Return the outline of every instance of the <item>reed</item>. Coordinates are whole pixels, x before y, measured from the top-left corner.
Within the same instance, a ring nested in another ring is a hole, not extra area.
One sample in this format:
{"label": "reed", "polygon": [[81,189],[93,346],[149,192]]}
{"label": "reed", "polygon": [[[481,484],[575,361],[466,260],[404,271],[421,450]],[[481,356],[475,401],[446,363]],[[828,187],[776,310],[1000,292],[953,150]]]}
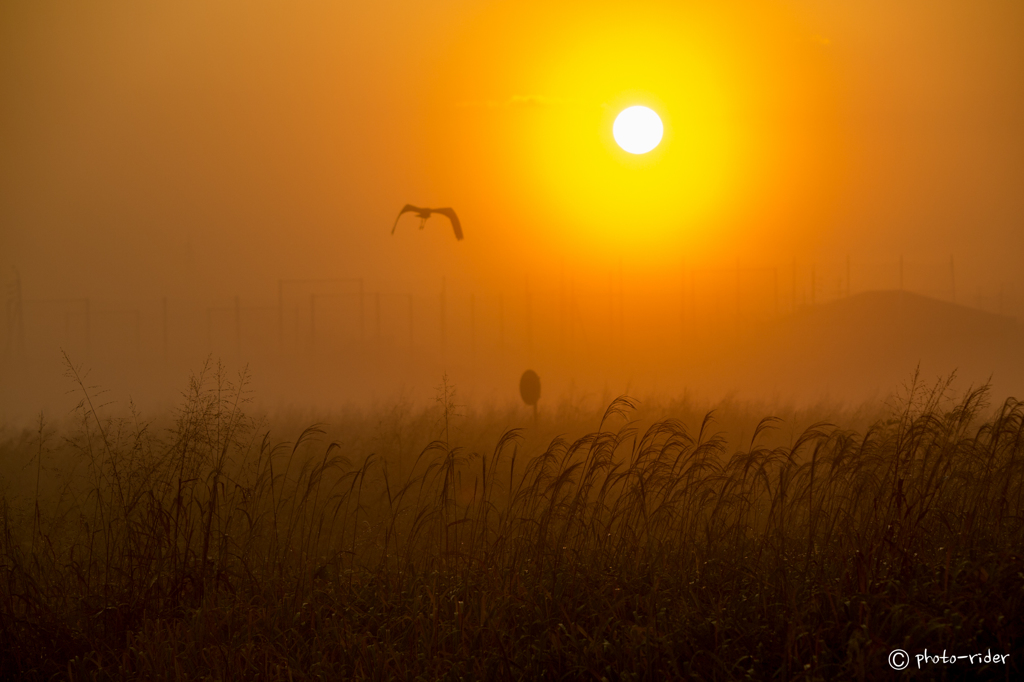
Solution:
{"label": "reed", "polygon": [[276,440],[267,421],[246,417],[247,377],[229,382],[222,367],[208,366],[194,377],[170,428],[158,429],[138,416],[103,417],[94,392],[69,363],[69,373],[82,398],[74,425],[63,428],[59,442],[42,419],[34,430],[9,434],[0,447],[6,462],[26,462],[27,487],[7,473],[0,502],[0,676],[28,679],[874,679],[887,674],[890,649],[1009,653],[1007,666],[972,666],[965,675],[1001,678],[1018,676],[1024,647],[1024,405],[1011,398],[992,410],[985,387],[950,401],[947,385],[924,389],[915,383],[862,433],[820,421],[787,440],[779,418],[761,419],[743,444],[716,430],[714,414],[635,421],[636,401],[623,397],[611,402],[594,431],[533,446],[528,431],[505,429],[487,450],[458,444],[477,417],[459,417],[450,384],[442,384],[432,439],[428,412],[373,415],[377,426],[354,428],[331,441],[320,424],[304,429],[293,442]]}

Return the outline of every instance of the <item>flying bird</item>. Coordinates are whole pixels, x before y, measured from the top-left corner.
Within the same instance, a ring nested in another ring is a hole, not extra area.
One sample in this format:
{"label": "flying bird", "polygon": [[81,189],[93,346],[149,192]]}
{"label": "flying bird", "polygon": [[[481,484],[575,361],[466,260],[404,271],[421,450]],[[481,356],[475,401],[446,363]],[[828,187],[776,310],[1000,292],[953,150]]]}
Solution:
{"label": "flying bird", "polygon": [[415,212],[420,219],[420,229],[423,229],[426,221],[434,212],[448,217],[454,229],[455,235],[458,241],[463,239],[463,235],[460,222],[456,214],[453,209],[449,207],[439,208],[422,208],[407,204],[402,209],[398,215],[392,230],[392,236],[394,233],[401,215],[410,212]]}

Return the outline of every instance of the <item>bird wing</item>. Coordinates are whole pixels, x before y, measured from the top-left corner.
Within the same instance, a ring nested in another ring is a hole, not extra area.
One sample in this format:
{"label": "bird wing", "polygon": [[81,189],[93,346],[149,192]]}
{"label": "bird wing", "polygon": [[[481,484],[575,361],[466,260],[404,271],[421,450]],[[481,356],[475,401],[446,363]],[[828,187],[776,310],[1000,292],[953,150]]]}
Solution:
{"label": "bird wing", "polygon": [[406,204],[401,210],[396,218],[391,234],[393,235],[397,226],[397,224],[401,216],[402,215],[407,212],[421,212],[424,210],[410,204]]}
{"label": "bird wing", "polygon": [[460,221],[453,209],[449,207],[433,209],[433,213],[438,213],[447,216],[451,221],[457,240],[463,240],[463,234]]}

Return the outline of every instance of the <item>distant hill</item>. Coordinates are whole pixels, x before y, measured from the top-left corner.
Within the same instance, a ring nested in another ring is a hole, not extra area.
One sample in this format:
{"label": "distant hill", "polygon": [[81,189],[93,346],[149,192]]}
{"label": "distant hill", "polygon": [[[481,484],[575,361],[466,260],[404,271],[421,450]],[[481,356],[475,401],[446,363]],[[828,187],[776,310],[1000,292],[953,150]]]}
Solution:
{"label": "distant hill", "polygon": [[755,381],[763,388],[782,394],[828,393],[837,396],[859,396],[891,390],[909,379],[919,364],[925,382],[956,371],[960,389],[992,379],[994,392],[1000,399],[1010,394],[1024,399],[1024,337],[1014,319],[907,292],[877,291],[804,308],[742,338],[719,358],[726,376],[731,376],[738,389]]}

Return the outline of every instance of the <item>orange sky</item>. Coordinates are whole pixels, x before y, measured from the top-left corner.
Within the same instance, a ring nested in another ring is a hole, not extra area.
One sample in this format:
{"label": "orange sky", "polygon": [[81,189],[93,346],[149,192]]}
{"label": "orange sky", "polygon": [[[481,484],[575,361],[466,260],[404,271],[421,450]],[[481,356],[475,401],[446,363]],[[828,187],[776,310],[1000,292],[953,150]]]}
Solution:
{"label": "orange sky", "polygon": [[[1018,3],[699,3],[444,3],[306,4],[297,9],[273,3],[96,3],[80,6],[44,3],[5,4],[0,25],[1,262],[5,272],[16,266],[35,290],[48,295],[180,292],[225,294],[267,286],[278,276],[340,269],[386,280],[431,275],[439,267],[483,278],[505,269],[495,261],[499,252],[532,261],[625,259],[658,268],[677,262],[735,258],[769,261],[814,253],[884,258],[896,253],[963,254],[965,268],[1014,278],[1022,243],[1024,143],[1024,11]],[[633,164],[609,143],[610,111],[638,99],[661,108],[668,132],[657,158]],[[406,202],[456,205],[470,235],[458,255],[441,233],[403,242],[386,235],[396,208]]]}
{"label": "orange sky", "polygon": [[[1024,312],[1021,260],[1024,240],[1024,5],[1008,0],[977,3],[892,2],[407,2],[355,3],[175,2],[4,3],[0,9],[0,271],[6,286],[18,272],[26,299],[87,297],[110,304],[167,297],[223,306],[234,297],[272,306],[280,277],[358,277],[376,292],[436,291],[443,276],[450,290],[464,293],[567,286],[611,287],[615,271],[639,288],[678,290],[683,272],[726,267],[800,267],[800,278],[833,267],[826,287],[842,292],[841,265],[850,256],[861,288],[893,288],[898,258],[936,268],[940,290],[949,256],[955,254],[959,300],[1006,299],[1009,312]],[[667,131],[660,148],[640,158],[623,153],[611,141],[611,121],[620,109],[639,102],[660,111]],[[405,203],[456,207],[467,235],[459,244],[437,218],[421,233],[409,216],[389,235],[396,211]],[[792,305],[809,299],[793,273]]]}

